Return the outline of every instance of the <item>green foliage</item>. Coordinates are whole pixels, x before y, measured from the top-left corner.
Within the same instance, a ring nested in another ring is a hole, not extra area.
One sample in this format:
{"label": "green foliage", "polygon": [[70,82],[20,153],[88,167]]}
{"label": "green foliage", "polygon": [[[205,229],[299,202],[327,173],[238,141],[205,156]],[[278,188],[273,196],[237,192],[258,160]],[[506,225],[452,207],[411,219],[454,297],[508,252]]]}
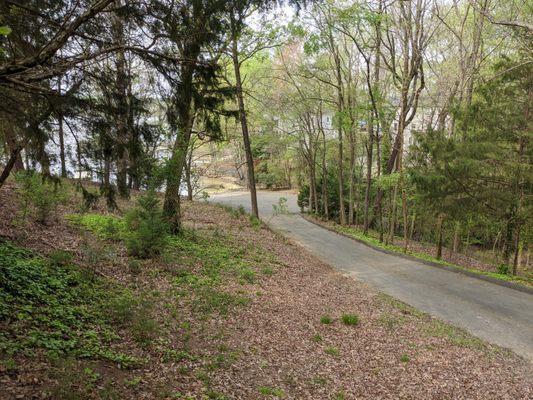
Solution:
{"label": "green foliage", "polygon": [[325,315],[320,318],[320,322],[323,324],[330,324],[334,321],[333,320],[329,315]]}
{"label": "green foliage", "polygon": [[353,326],[358,324],[359,322],[359,318],[357,315],[353,314],[344,314],[341,319],[344,324],[346,325]]}
{"label": "green foliage", "polygon": [[0,351],[9,354],[25,353],[30,354],[37,349],[42,349],[52,358],[62,357],[68,355],[79,357],[92,357],[108,359],[128,365],[135,361],[133,358],[111,351],[108,345],[119,337],[108,321],[104,299],[114,298],[119,292],[100,279],[87,279],[80,269],[70,264],[63,265],[56,260],[49,260],[5,242],[0,244],[0,320],[6,328],[0,335]]}
{"label": "green foliage", "polygon": [[56,211],[58,206],[66,200],[66,192],[60,181],[44,177],[32,171],[23,171],[16,174],[15,178],[18,185],[18,193],[21,199],[21,218],[25,221],[28,216],[32,215],[34,220],[43,224],[47,224],[52,213]]}
{"label": "green foliage", "polygon": [[262,226],[262,221],[258,218],[253,215],[250,215],[249,220],[252,227],[256,230],[260,229]]}
{"label": "green foliage", "polygon": [[325,352],[325,353],[329,355],[334,357],[338,357],[340,355],[340,351],[335,347],[328,347],[324,350]]}
{"label": "green foliage", "polygon": [[175,272],[176,277],[175,282],[183,296],[190,297],[190,301],[194,309],[203,314],[209,315],[215,313],[226,314],[234,307],[246,304],[248,300],[247,296],[227,292],[221,287],[223,283],[231,280],[243,283],[253,283],[258,279],[256,268],[252,268],[252,265],[265,268],[270,266],[268,256],[247,249],[235,243],[228,237],[221,235],[220,233],[184,231],[182,235],[170,237],[164,256],[168,263],[180,266]]}
{"label": "green foliage", "polygon": [[273,396],[278,398],[282,398],[285,395],[283,390],[279,388],[276,388],[268,386],[263,386],[258,388],[258,390],[260,394],[267,396]]}
{"label": "green foliage", "polygon": [[323,340],[321,335],[317,334],[316,334],[312,336],[311,340],[316,343],[321,343]]}
{"label": "green foliage", "polygon": [[94,208],[97,204],[100,197],[100,193],[95,193],[91,191],[86,189],[80,184],[82,195],[83,202],[81,207],[82,211],[86,212],[87,211]]}
{"label": "green foliage", "polygon": [[410,359],[408,355],[404,354],[402,356],[401,354],[400,360],[401,362],[406,363],[410,361]]}
{"label": "green foliage", "polygon": [[12,29],[7,26],[0,26],[0,36],[7,36],[11,33]]}
{"label": "green foliage", "polygon": [[48,256],[52,265],[59,267],[65,267],[71,264],[73,260],[73,254],[70,252],[62,250],[56,250],[51,252]]}
{"label": "green foliage", "polygon": [[509,272],[509,266],[506,264],[500,264],[498,267],[498,273],[503,275],[507,275]]}
{"label": "green foliage", "polygon": [[272,205],[273,211],[273,215],[289,214],[287,203],[287,198],[281,196],[278,200],[278,204],[274,204]]}
{"label": "green foliage", "polygon": [[118,240],[124,238],[126,233],[126,226],[123,220],[115,216],[110,215],[92,214],[85,214],[81,215],[77,214],[66,215],[65,218],[75,225],[82,227],[94,234],[98,238],[106,240]]}
{"label": "green foliage", "polygon": [[157,196],[154,190],[150,190],[138,199],[138,206],[127,214],[125,220],[129,233],[126,237],[126,244],[130,254],[142,258],[150,258],[160,254],[165,246],[169,230],[168,226],[164,220]]}
{"label": "green foliage", "polygon": [[128,261],[128,265],[130,273],[133,275],[138,275],[141,271],[141,264],[139,260],[135,259],[129,259]]}

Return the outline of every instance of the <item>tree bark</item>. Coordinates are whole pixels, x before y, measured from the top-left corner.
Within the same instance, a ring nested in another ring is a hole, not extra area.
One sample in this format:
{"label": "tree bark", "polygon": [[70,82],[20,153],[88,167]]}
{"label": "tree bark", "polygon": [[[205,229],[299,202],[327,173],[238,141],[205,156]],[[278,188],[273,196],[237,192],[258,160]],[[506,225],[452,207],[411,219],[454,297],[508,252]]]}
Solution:
{"label": "tree bark", "polygon": [[250,191],[252,211],[252,215],[257,218],[259,217],[255,178],[253,157],[251,147],[249,135],[247,119],[243,95],[241,74],[240,73],[240,64],[238,50],[238,43],[236,22],[234,14],[232,10],[231,17],[232,45],[232,59],[234,67],[236,84],[236,93],[239,111],[239,117],[241,124],[244,145],[248,174],[248,186]]}
{"label": "tree bark", "polygon": [[0,176],[0,189],[9,176],[11,171],[12,171],[16,164],[18,159],[19,159],[21,150],[22,150],[22,146],[19,146],[12,150],[9,158]]}
{"label": "tree bark", "polygon": [[436,251],[436,258],[440,260],[442,256],[443,238],[442,230],[443,226],[444,215],[439,213],[438,217],[436,230],[437,229]]}
{"label": "tree bark", "polygon": [[459,251],[460,233],[460,223],[458,222],[456,222],[454,232],[453,244],[453,248],[452,249],[453,253],[457,253]]}
{"label": "tree bark", "polygon": [[[67,178],[66,159],[65,155],[64,132],[64,126],[63,113],[61,107],[57,113],[58,123],[58,129],[60,153],[61,173],[61,178]],[[61,96],[61,79],[59,79],[58,87],[58,91]]]}
{"label": "tree bark", "polygon": [[[126,72],[126,65],[124,48],[125,44],[124,31],[124,24],[121,16],[115,13],[113,27],[115,39],[117,44],[120,48],[116,53],[116,84],[117,96],[116,100],[117,106],[117,117],[116,121],[117,133],[117,187],[119,195],[123,198],[129,198],[129,188],[127,180],[127,175],[129,163],[129,156],[128,147],[129,143],[128,116],[128,103],[127,98],[128,76]],[[115,7],[120,8],[122,5],[122,0],[115,0]]]}
{"label": "tree bark", "polygon": [[[378,87],[380,78],[381,58],[381,19],[379,19],[376,26],[376,43],[374,59],[375,58],[373,86],[369,84],[370,80],[369,74],[370,72],[370,68],[368,64],[369,60],[367,60],[367,80],[368,88],[371,98],[373,113],[370,118],[370,123],[368,127],[367,162],[366,181],[365,195],[364,214],[363,230],[365,235],[368,234],[369,224],[370,194],[372,181],[373,151],[374,138],[379,135],[379,109],[374,94],[374,90]],[[379,15],[381,15],[383,8],[383,2],[380,0],[379,5]],[[380,236],[381,242],[383,239],[383,229],[381,229]],[[379,214],[381,211],[381,205],[378,206]],[[381,225],[382,216],[379,215]],[[380,168],[378,159],[378,169]],[[376,134],[373,133],[375,129]]]}

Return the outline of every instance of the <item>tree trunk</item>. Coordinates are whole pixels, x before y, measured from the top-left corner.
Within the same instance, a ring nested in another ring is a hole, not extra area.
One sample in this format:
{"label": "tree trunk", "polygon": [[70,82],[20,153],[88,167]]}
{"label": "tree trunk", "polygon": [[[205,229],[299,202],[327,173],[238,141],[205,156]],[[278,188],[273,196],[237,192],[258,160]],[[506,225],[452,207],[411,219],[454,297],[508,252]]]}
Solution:
{"label": "tree trunk", "polygon": [[412,241],[415,229],[416,213],[413,213],[412,219],[411,220],[411,224],[409,236],[409,239]]}
{"label": "tree trunk", "polygon": [[443,213],[438,215],[436,231],[437,230],[436,251],[436,258],[440,260],[442,256],[443,238],[442,229],[443,231],[443,223],[444,217]]}
{"label": "tree trunk", "polygon": [[[194,63],[183,65],[182,70],[181,84],[177,90],[173,102],[177,110],[176,131],[176,139],[174,143],[170,160],[169,158],[165,197],[163,207],[163,215],[168,222],[172,233],[179,233],[181,230],[181,209],[180,188],[191,135],[193,118],[192,107],[193,75],[195,68]],[[199,46],[192,46],[183,54],[191,59],[197,60],[200,50]]]}
{"label": "tree trunk", "polygon": [[456,222],[454,232],[453,244],[453,248],[452,249],[453,253],[457,253],[459,251],[460,237],[460,223],[458,222]]}
{"label": "tree trunk", "polygon": [[15,166],[20,155],[22,149],[21,145],[13,150],[12,150],[9,158],[0,176],[0,189],[4,183],[7,179],[9,177],[10,173]]}
{"label": "tree trunk", "polygon": [[232,11],[231,16],[232,46],[232,59],[234,67],[236,84],[236,93],[239,111],[239,118],[241,123],[248,173],[248,185],[251,197],[252,215],[257,218],[259,217],[258,208],[253,158],[250,141],[246,114],[243,95],[242,85],[242,81],[240,73],[240,64],[239,60],[236,25],[235,17]]}
{"label": "tree trunk", "polygon": [[396,225],[397,203],[398,184],[397,183],[394,187],[393,192],[393,196],[392,196],[390,213],[389,222],[389,236],[388,243],[393,244],[394,244],[395,229]]}
{"label": "tree trunk", "polygon": [[364,214],[363,231],[366,236],[368,234],[369,224],[369,208],[370,198],[371,184],[372,170],[373,144],[374,138],[373,129],[369,123],[368,128],[368,142],[366,148],[367,152],[366,175],[365,202],[364,200]]}
{"label": "tree trunk", "polygon": [[355,141],[353,127],[349,138],[350,151],[349,156],[350,157],[349,162],[350,179],[349,182],[349,196],[348,219],[348,224],[353,226],[354,222],[354,216],[355,212],[354,208],[355,200]]}
{"label": "tree trunk", "polygon": [[[61,109],[57,112],[58,124],[58,128],[60,153],[61,171],[61,178],[67,178],[66,159],[65,155],[64,132],[64,126],[63,113]],[[61,79],[59,79],[58,87],[58,91],[61,96]]]}
{"label": "tree trunk", "polygon": [[513,275],[517,275],[518,263],[519,265],[520,244],[521,229],[519,224],[517,224],[517,227],[515,235],[515,250],[513,259],[512,274]]}
{"label": "tree trunk", "polygon": [[60,157],[61,167],[61,177],[63,178],[67,178],[66,159],[65,154],[64,133],[63,120],[63,116],[61,112],[60,112],[58,116],[59,132]]}
{"label": "tree trunk", "polygon": [[[376,26],[376,36],[375,59],[373,83],[373,87],[369,84],[370,80],[369,75],[367,78],[368,89],[370,94],[373,111],[368,128],[367,160],[366,183],[365,194],[364,215],[363,230],[365,235],[368,234],[369,224],[370,193],[371,187],[373,160],[373,150],[374,138],[379,136],[379,109],[373,92],[378,88],[380,78],[381,56],[381,19],[379,19]],[[380,223],[382,226],[381,204],[377,207]],[[383,8],[383,2],[379,0],[379,15],[381,15]],[[383,227],[381,226],[380,238],[381,242],[383,239]],[[367,74],[370,74],[370,68],[367,63]],[[378,171],[380,168],[380,160],[378,160]]]}
{"label": "tree trunk", "polygon": [[[120,47],[116,54],[116,64],[117,116],[116,120],[117,138],[117,187],[120,197],[125,198],[129,198],[129,188],[127,180],[127,176],[129,161],[128,143],[129,144],[128,120],[127,83],[128,77],[126,70],[125,53],[122,47],[125,45],[124,32],[124,24],[121,16],[114,14],[113,32],[118,46]],[[122,0],[115,0],[115,7],[120,8],[122,5]]]}

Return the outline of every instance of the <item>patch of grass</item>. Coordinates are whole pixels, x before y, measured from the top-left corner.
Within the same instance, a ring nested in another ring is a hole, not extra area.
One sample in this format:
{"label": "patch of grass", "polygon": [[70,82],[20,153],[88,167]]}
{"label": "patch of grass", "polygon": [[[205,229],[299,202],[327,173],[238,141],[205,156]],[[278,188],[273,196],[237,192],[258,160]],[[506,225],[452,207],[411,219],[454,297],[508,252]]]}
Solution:
{"label": "patch of grass", "polygon": [[359,318],[357,315],[353,314],[345,314],[343,315],[342,315],[341,319],[344,324],[350,326],[354,326],[358,324],[359,322]]}
{"label": "patch of grass", "polygon": [[135,259],[129,259],[128,261],[128,265],[129,271],[131,274],[135,276],[140,274],[141,270],[141,263],[139,260]]}
{"label": "patch of grass", "polygon": [[425,321],[423,324],[422,329],[425,334],[429,336],[436,337],[445,338],[455,345],[461,347],[476,349],[481,350],[487,349],[487,345],[481,340],[473,336],[462,330],[444,322],[438,320],[434,318],[430,318],[429,321]]}
{"label": "patch of grass", "polygon": [[266,386],[260,386],[258,390],[260,394],[267,396],[272,396],[280,398],[284,397],[285,395],[284,391],[282,390],[283,389]]}
{"label": "patch of grass", "polygon": [[402,354],[400,358],[400,361],[404,363],[406,363],[410,361],[410,359],[408,355],[406,354]]}
{"label": "patch of grass", "polygon": [[409,305],[398,300],[390,296],[380,292],[379,296],[380,300],[387,304],[391,305],[393,307],[398,310],[403,314],[412,316],[417,318],[421,318],[427,315],[426,314]]}
{"label": "patch of grass", "polygon": [[189,361],[193,361],[196,360],[196,357],[192,355],[188,352],[184,350],[178,350],[170,348],[164,347],[161,349],[163,353],[163,357],[162,358],[163,362],[180,362],[185,360]]}
{"label": "patch of grass", "polygon": [[249,220],[251,225],[255,230],[259,230],[262,226],[263,224],[261,220],[253,215],[250,215]]}
{"label": "patch of grass", "polygon": [[183,235],[171,237],[165,258],[173,265],[180,265],[180,269],[176,269],[176,276],[175,282],[183,296],[190,298],[194,309],[205,314],[217,313],[226,314],[233,307],[248,303],[247,296],[225,292],[222,285],[229,281],[236,281],[244,284],[257,282],[257,270],[271,269],[269,253],[263,254],[264,250],[256,249],[252,250],[244,247],[239,243],[235,243],[233,239],[220,233],[215,235],[209,231],[205,230],[195,232],[185,231]]}
{"label": "patch of grass", "polygon": [[312,384],[320,386],[325,386],[328,382],[328,381],[325,377],[317,376],[318,377],[314,377],[311,382],[312,382]]}
{"label": "patch of grass", "polygon": [[325,316],[321,316],[320,321],[320,323],[328,325],[333,323],[333,319],[328,315],[323,315]]}
{"label": "patch of grass", "polygon": [[401,316],[396,316],[390,313],[386,312],[385,312],[380,315],[380,316],[378,320],[379,323],[387,329],[387,330],[392,331],[398,326],[406,322],[406,318]]}
{"label": "patch of grass", "polygon": [[135,377],[133,378],[124,380],[124,385],[128,387],[137,387],[142,382],[142,378],[140,377]]}
{"label": "patch of grass", "polygon": [[316,334],[312,336],[311,340],[316,343],[321,343],[323,340],[321,335],[317,334]]}
{"label": "patch of grass", "polygon": [[336,357],[340,355],[340,350],[335,347],[328,347],[325,349],[325,353],[331,356]]}
{"label": "patch of grass", "polygon": [[261,272],[266,276],[272,276],[274,273],[273,267],[267,266],[263,268]]}
{"label": "patch of grass", "polygon": [[345,400],[346,396],[345,396],[344,392],[340,391],[338,392],[333,395],[333,399],[336,400]]}
{"label": "patch of grass", "polygon": [[211,287],[205,287],[195,291],[195,298],[192,303],[194,310],[205,314],[211,314],[216,312],[222,315],[227,315],[230,308],[237,306],[247,305],[249,299],[243,296],[239,296]]}
{"label": "patch of grass", "polygon": [[27,250],[2,242],[0,246],[0,281],[3,282],[0,292],[0,320],[5,321],[6,328],[0,335],[0,351],[10,355],[21,353],[28,355],[39,349],[47,353],[51,359],[62,358],[66,356],[100,358],[130,364],[137,361],[133,358],[110,350],[110,343],[118,339],[118,335],[108,319],[104,299],[114,298],[121,295],[121,291],[99,277],[84,274],[81,269],[72,265],[62,266]]}
{"label": "patch of grass", "polygon": [[81,227],[90,232],[100,239],[107,240],[115,240],[124,239],[126,232],[126,227],[125,223],[122,219],[115,216],[96,214],[71,214],[64,217],[73,225]]}
{"label": "patch of grass", "polygon": [[243,281],[247,283],[253,284],[254,283],[256,278],[256,274],[255,271],[250,268],[245,267],[239,272],[240,278]]}

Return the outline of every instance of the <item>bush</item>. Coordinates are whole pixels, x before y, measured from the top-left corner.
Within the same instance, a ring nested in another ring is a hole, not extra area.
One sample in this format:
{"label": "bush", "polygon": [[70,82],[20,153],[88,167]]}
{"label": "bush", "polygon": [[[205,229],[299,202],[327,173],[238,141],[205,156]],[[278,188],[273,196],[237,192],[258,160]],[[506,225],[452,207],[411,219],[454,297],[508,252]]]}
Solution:
{"label": "bush", "polygon": [[506,264],[500,264],[498,267],[498,273],[505,275],[509,274],[509,266]]}
{"label": "bush", "polygon": [[168,226],[163,219],[162,211],[159,205],[159,201],[154,190],[148,190],[138,201],[138,206],[126,215],[126,225],[129,230],[129,234],[126,238],[126,245],[130,254],[140,258],[150,258],[160,254],[164,247],[168,233]]}
{"label": "bush", "polygon": [[80,188],[82,193],[83,202],[81,207],[83,211],[87,211],[95,208],[97,204],[100,197],[101,196],[97,193],[93,193],[93,192],[86,189],[80,184]]}
{"label": "bush", "polygon": [[57,209],[58,205],[65,201],[66,197],[66,193],[59,180],[55,180],[51,178],[46,178],[37,173],[30,171],[22,171],[15,175],[15,179],[19,186],[18,192],[21,197],[21,216],[24,221],[31,212],[36,221],[46,225],[50,217]]}

